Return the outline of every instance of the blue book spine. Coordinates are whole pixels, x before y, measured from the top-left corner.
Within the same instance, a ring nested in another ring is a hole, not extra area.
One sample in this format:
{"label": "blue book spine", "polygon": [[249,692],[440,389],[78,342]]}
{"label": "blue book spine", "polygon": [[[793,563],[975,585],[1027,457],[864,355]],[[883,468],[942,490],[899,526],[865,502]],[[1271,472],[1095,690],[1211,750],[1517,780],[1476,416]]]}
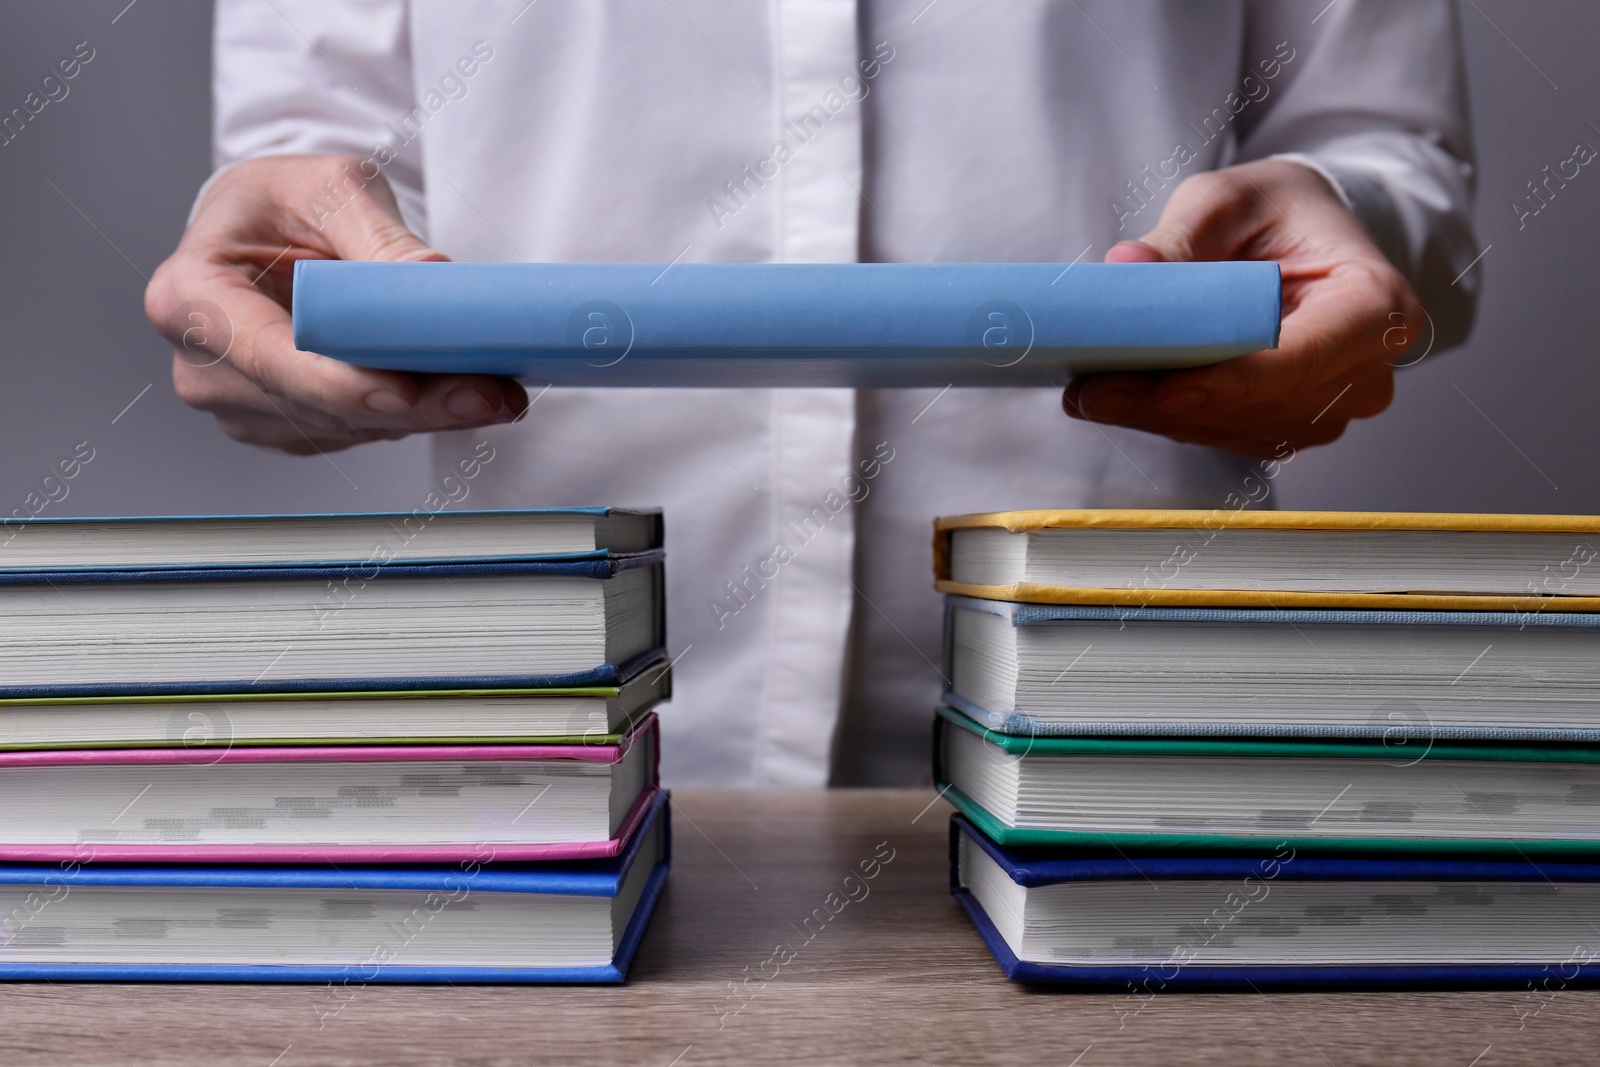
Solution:
{"label": "blue book spine", "polygon": [[294,336],[297,347],[368,366],[414,371],[460,371],[512,374],[569,385],[1030,386],[1061,384],[1073,373],[1116,369],[1149,370],[1201,365],[1277,345],[1281,281],[1276,263],[1115,264],[640,264],[372,263],[302,260],[294,267]]}

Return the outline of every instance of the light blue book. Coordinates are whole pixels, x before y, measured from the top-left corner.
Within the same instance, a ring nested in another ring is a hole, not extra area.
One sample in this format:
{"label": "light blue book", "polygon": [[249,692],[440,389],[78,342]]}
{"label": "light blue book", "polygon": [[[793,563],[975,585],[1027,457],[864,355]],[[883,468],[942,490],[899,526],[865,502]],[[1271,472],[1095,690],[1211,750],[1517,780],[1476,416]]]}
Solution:
{"label": "light blue book", "polygon": [[1073,374],[1113,370],[1148,371],[1205,365],[1277,345],[1281,281],[1276,263],[1096,264],[675,264],[380,263],[303,260],[295,265],[293,303],[296,347],[368,367],[420,372],[468,372],[513,375],[564,386],[845,386],[849,387],[1060,386]]}

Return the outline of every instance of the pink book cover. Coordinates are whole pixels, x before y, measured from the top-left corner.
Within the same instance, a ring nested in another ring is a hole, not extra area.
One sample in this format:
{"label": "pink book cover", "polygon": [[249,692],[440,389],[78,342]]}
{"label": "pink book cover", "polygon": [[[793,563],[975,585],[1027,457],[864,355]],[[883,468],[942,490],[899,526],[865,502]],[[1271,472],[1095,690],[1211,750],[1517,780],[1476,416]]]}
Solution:
{"label": "pink book cover", "polygon": [[239,748],[113,749],[0,751],[0,777],[13,767],[105,765],[208,765],[237,763],[384,762],[483,762],[571,760],[605,764],[617,763],[632,746],[647,737],[651,742],[652,764],[647,785],[634,800],[611,839],[592,841],[532,844],[475,842],[419,845],[341,844],[307,841],[303,844],[200,844],[85,841],[53,844],[7,842],[0,826],[0,861],[24,862],[327,863],[424,863],[560,861],[604,858],[618,855],[647,815],[658,792],[659,753],[657,716],[650,712],[616,745],[565,744],[245,747]]}

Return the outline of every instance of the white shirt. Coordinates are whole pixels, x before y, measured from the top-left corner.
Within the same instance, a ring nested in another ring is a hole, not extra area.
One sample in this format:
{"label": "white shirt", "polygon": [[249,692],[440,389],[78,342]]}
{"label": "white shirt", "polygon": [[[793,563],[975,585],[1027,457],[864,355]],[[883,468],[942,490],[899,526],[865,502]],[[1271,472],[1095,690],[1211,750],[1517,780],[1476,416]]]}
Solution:
{"label": "white shirt", "polygon": [[[1445,344],[1461,337],[1470,318],[1476,275],[1449,284],[1476,254],[1467,218],[1472,176],[1455,10],[1449,0],[1270,2],[1243,0],[414,0],[219,0],[216,28],[217,163],[277,152],[351,152],[380,162],[412,226],[453,259],[559,261],[1086,261],[1153,227],[1174,184],[1199,170],[1288,153],[1327,175],[1420,292]],[[675,700],[664,716],[664,776],[678,785],[766,786],[917,782],[927,775],[930,714],[940,693],[940,601],[931,589],[931,518],[940,513],[1043,506],[1216,506],[1241,488],[1253,465],[1209,450],[1066,419],[1056,390],[552,390],[516,426],[440,436],[434,456],[446,468],[487,435],[498,453],[479,480],[488,506],[661,505],[666,509],[671,646],[678,659]]]}

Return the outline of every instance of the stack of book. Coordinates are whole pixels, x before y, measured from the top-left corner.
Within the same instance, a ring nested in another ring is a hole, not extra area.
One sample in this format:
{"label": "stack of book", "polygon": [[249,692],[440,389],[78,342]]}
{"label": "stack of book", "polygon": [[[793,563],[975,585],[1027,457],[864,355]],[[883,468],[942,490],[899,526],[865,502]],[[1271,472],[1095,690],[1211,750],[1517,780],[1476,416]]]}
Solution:
{"label": "stack of book", "polygon": [[1152,993],[1166,989],[1358,986],[1564,986],[1592,979],[1600,898],[1600,519],[1568,517],[1262,512],[1046,511],[942,518],[934,542],[938,587],[947,594],[946,669],[950,691],[936,717],[936,780],[958,810],[951,831],[952,887],[1010,977]]}
{"label": "stack of book", "polygon": [[453,512],[440,505],[405,514],[8,522],[0,558],[0,978],[387,982],[436,981],[621,981],[666,878],[670,848],[666,795],[658,789],[656,704],[667,697],[660,513],[601,509]]}

